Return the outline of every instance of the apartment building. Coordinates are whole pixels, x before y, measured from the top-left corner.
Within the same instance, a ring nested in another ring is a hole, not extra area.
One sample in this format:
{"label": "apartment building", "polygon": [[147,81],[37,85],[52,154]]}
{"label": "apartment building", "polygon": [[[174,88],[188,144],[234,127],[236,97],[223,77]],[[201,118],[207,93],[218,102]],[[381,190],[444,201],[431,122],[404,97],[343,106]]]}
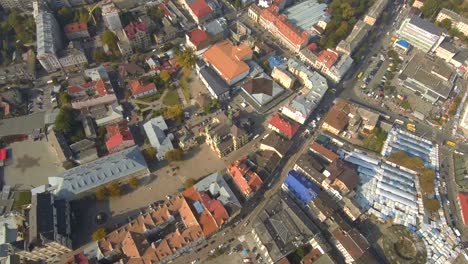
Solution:
{"label": "apartment building", "polygon": [[443,8],[439,13],[436,18],[436,22],[440,22],[445,19],[449,19],[452,23],[452,28],[456,28],[466,36],[468,36],[468,19],[465,17],[445,8]]}
{"label": "apartment building", "polygon": [[416,16],[412,16],[407,18],[403,21],[401,26],[398,32],[400,39],[403,39],[409,42],[411,45],[424,52],[434,51],[440,44],[445,38],[442,29],[441,29],[430,22]]}
{"label": "apartment building", "polygon": [[43,7],[37,4],[35,7],[36,34],[37,54],[37,58],[40,63],[45,70],[50,73],[61,69],[61,66],[57,56],[57,52],[62,49],[63,46],[61,38],[61,31],[59,26],[53,14],[43,9]]}

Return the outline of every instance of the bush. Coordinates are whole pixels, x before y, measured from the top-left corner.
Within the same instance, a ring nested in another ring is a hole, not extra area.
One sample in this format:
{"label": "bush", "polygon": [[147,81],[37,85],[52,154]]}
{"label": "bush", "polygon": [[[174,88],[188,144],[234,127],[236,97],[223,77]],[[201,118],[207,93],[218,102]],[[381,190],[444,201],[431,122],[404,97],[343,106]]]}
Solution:
{"label": "bush", "polygon": [[104,200],[108,198],[109,194],[108,195],[108,190],[103,186],[96,188],[96,199],[100,200]]}
{"label": "bush", "polygon": [[194,186],[197,181],[196,180],[192,178],[188,178],[184,183],[184,187],[185,189],[189,189],[190,187]]}
{"label": "bush", "polygon": [[139,184],[139,179],[135,177],[131,177],[128,182],[129,186],[134,189],[138,188]]}
{"label": "bush", "polygon": [[182,160],[182,158],[183,152],[179,149],[173,149],[173,150],[166,152],[165,157],[166,160],[171,161],[178,161]]}
{"label": "bush", "polygon": [[122,192],[119,184],[114,182],[109,184],[106,189],[108,190],[110,196],[112,196],[117,197],[122,195]]}
{"label": "bush", "polygon": [[98,228],[92,235],[92,239],[95,241],[99,240],[105,237],[107,234],[108,233],[106,228]]}

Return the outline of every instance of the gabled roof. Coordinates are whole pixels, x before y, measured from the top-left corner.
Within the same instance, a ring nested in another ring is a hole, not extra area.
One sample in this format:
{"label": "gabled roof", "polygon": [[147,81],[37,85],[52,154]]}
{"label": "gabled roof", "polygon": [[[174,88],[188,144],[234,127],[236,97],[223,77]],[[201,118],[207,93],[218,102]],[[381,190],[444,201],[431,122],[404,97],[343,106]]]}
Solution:
{"label": "gabled roof", "polygon": [[173,149],[173,146],[170,138],[166,136],[164,131],[168,129],[167,125],[161,115],[150,120],[143,125],[146,135],[147,135],[151,145],[156,148],[159,154],[164,155],[164,153]]}
{"label": "gabled roof", "polygon": [[338,59],[338,53],[335,52],[329,49],[325,50],[323,50],[319,52],[318,57],[318,61],[322,63],[329,69],[335,64]]}
{"label": "gabled roof", "polygon": [[310,146],[310,150],[316,153],[321,155],[331,162],[333,162],[339,159],[339,156],[335,153],[327,148],[321,145],[314,141]]}
{"label": "gabled roof", "polygon": [[283,134],[290,138],[292,138],[295,134],[299,128],[299,125],[293,123],[288,121],[283,118],[277,113],[272,117],[272,118],[268,124],[276,128]]}
{"label": "gabled roof", "polygon": [[252,78],[246,81],[243,86],[243,89],[248,93],[255,99],[256,103],[261,106],[269,102],[285,90],[273,80],[266,74],[262,73],[262,74],[254,78]]}
{"label": "gabled roof", "polygon": [[151,82],[151,83],[144,84],[141,82],[137,80],[132,80],[128,82],[132,93],[132,95],[136,95],[140,94],[156,89],[156,85],[155,84]]}
{"label": "gabled roof", "polygon": [[123,124],[113,124],[106,126],[107,133],[109,138],[107,139],[106,144],[108,150],[110,151],[118,147],[125,142],[130,141],[134,142],[133,141],[133,136],[127,126]]}
{"label": "gabled roof", "polygon": [[70,23],[65,25],[64,28],[65,33],[70,33],[83,31],[87,31],[87,25],[86,23],[78,22],[73,22],[75,23]]}
{"label": "gabled roof", "polygon": [[199,18],[203,18],[203,17],[208,15],[212,13],[213,10],[211,8],[206,1],[207,0],[196,0],[189,5],[189,6],[192,11],[196,17],[197,16]]}
{"label": "gabled roof", "polygon": [[249,195],[258,190],[263,183],[260,177],[246,165],[245,160],[237,160],[232,164],[228,165],[228,172],[232,177],[236,185],[240,190],[243,194]]}
{"label": "gabled roof", "polygon": [[125,27],[124,30],[127,36],[130,40],[133,40],[138,32],[141,32],[148,33],[148,28],[145,22],[141,21],[136,21],[138,22],[132,22]]}
{"label": "gabled roof", "polygon": [[217,70],[226,81],[230,82],[238,76],[249,71],[249,66],[243,60],[251,56],[253,52],[247,45],[243,44],[238,46],[234,46],[229,40],[226,40],[215,44],[208,49],[203,53],[203,58]]}
{"label": "gabled roof", "polygon": [[201,44],[205,41],[207,40],[208,36],[207,32],[198,28],[195,29],[187,33],[187,37],[188,36],[191,43],[198,47]]}

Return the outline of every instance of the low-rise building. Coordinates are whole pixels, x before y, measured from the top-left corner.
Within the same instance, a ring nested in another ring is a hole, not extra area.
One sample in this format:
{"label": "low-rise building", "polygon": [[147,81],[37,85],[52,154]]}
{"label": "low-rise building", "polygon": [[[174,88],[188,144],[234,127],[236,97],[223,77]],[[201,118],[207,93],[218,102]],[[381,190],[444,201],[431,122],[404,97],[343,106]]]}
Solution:
{"label": "low-rise building", "polygon": [[210,93],[211,97],[218,100],[223,101],[230,97],[230,88],[228,84],[225,80],[220,77],[213,68],[207,65],[203,61],[199,61],[196,65],[196,70],[201,80],[204,84],[207,89]]}
{"label": "low-rise building", "polygon": [[84,139],[70,145],[70,147],[72,154],[73,160],[79,164],[85,164],[92,161],[96,160],[98,157],[97,149],[94,141],[88,139]]}
{"label": "low-rise building", "polygon": [[444,31],[430,22],[416,16],[410,16],[403,21],[400,28],[398,32],[399,38],[407,41],[413,46],[422,51],[426,53],[430,51],[434,51],[438,46],[445,38],[443,32]]}
{"label": "low-rise building", "polygon": [[78,39],[87,38],[91,37],[90,36],[87,25],[86,23],[78,22],[74,22],[72,23],[66,24],[64,27],[64,31],[67,37],[70,41]]}
{"label": "low-rise building", "polygon": [[327,148],[316,142],[313,142],[310,146],[310,151],[316,154],[327,161],[329,163],[333,163],[339,159],[339,155],[338,155],[332,151]]}
{"label": "low-rise building", "polygon": [[458,51],[455,46],[451,43],[447,41],[443,41],[435,50],[435,55],[440,58],[446,61],[446,62],[450,62],[451,60],[455,55]]}
{"label": "low-rise building", "polygon": [[235,41],[239,43],[245,41],[251,34],[251,30],[246,25],[239,21],[235,21],[229,28],[230,33],[231,37]]}
{"label": "low-rise building", "polygon": [[115,124],[111,124],[106,126],[107,136],[106,144],[107,150],[111,153],[117,152],[129,147],[136,145],[134,141],[133,136],[128,127],[126,123],[119,123]]}
{"label": "low-rise building", "polygon": [[445,19],[449,19],[452,23],[452,28],[456,28],[457,29],[466,36],[468,36],[468,20],[465,16],[458,14],[454,11],[443,8],[439,13],[436,18],[436,22],[440,22]]}
{"label": "low-rise building", "polygon": [[323,174],[327,177],[323,185],[325,189],[332,188],[336,190],[343,196],[347,195],[351,192],[355,190],[359,182],[359,178],[357,174],[356,169],[350,165],[337,158],[331,164],[327,166]]}
{"label": "low-rise building", "polygon": [[79,43],[74,42],[70,42],[70,44],[66,49],[59,52],[59,56],[58,60],[61,66],[61,69],[65,72],[74,72],[84,70],[85,66],[88,64],[88,60]]}
{"label": "low-rise building", "polygon": [[264,256],[267,263],[276,263],[281,259],[297,249],[299,247],[306,244],[312,244],[321,239],[319,231],[312,221],[288,195],[282,192],[280,192],[271,197],[265,208],[261,211],[258,217],[254,220],[252,233],[260,251],[263,257]]}
{"label": "low-rise building", "polygon": [[151,41],[148,33],[148,26],[145,22],[141,21],[135,21],[137,22],[132,22],[126,26],[123,30],[127,40],[128,40],[134,50],[141,51],[145,51],[150,48],[148,47],[151,45]]}
{"label": "low-rise building", "polygon": [[282,117],[277,113],[276,113],[271,119],[268,125],[268,128],[288,138],[289,139],[293,138],[300,126],[294,123],[293,123]]}
{"label": "low-rise building", "polygon": [[308,206],[318,195],[321,191],[320,188],[298,172],[293,170],[289,171],[282,185],[283,190],[287,191],[295,200],[305,206]]}
{"label": "low-rise building", "polygon": [[310,180],[315,183],[319,185],[321,185],[323,181],[326,177],[325,176],[322,172],[324,170],[324,166],[315,158],[310,154],[306,152],[307,153],[304,153],[297,159],[293,169],[294,170],[305,176]]}
{"label": "low-rise building", "polygon": [[149,171],[147,167],[146,162],[138,146],[136,146],[117,152],[80,166],[68,170],[55,176],[49,177],[48,181],[55,195],[59,198],[67,200],[74,200],[90,194],[98,187],[113,182],[120,182],[132,177],[140,177],[148,175]]}
{"label": "low-rise building", "polygon": [[232,177],[235,184],[241,193],[247,198],[251,197],[258,189],[262,186],[263,182],[257,173],[252,170],[247,164],[246,160],[238,160],[228,166],[227,169],[230,176]]}
{"label": "low-rise building", "polygon": [[242,44],[238,46],[234,46],[230,41],[226,40],[215,44],[205,51],[202,56],[207,63],[226,81],[228,85],[231,85],[237,83],[248,75],[250,69],[248,65],[245,61],[252,58],[252,50],[246,44]]}
{"label": "low-rise building", "polygon": [[243,83],[242,88],[249,102],[253,102],[253,106],[256,110],[266,105],[284,92],[284,89],[277,83],[273,80],[267,75],[267,74],[263,73],[253,78],[249,79]]}
{"label": "low-rise building", "polygon": [[89,115],[94,118],[96,123],[98,127],[108,125],[106,124],[110,124],[117,123],[123,121],[123,111],[122,106],[116,102],[115,102],[109,105],[100,105],[93,107],[90,108],[85,111],[81,111],[85,113],[83,114]]}
{"label": "low-rise building", "polygon": [[151,82],[152,83],[147,83],[145,84],[138,80],[133,80],[129,81],[129,87],[133,97],[136,98],[143,97],[157,92],[157,89],[155,84]]}
{"label": "low-rise building", "polygon": [[284,87],[288,89],[290,89],[293,87],[296,80],[296,78],[289,72],[284,68],[280,67],[274,67],[271,74],[272,78],[279,83]]}
{"label": "low-rise building", "polygon": [[175,26],[171,23],[167,17],[164,17],[162,20],[163,27],[158,29],[156,33],[152,34],[156,44],[159,45],[173,40],[178,37],[182,35],[182,32]]}
{"label": "low-rise building", "polygon": [[289,149],[291,145],[291,141],[281,136],[277,133],[275,132],[271,132],[263,139],[260,145],[259,149],[262,150],[271,151],[275,152],[278,156],[282,158],[286,153]]}
{"label": "low-rise building", "polygon": [[356,229],[347,230],[343,230],[342,228],[337,226],[332,232],[332,242],[335,246],[338,249],[345,259],[345,263],[354,263],[363,256],[370,247],[368,242],[364,236]]}
{"label": "low-rise building", "polygon": [[229,117],[222,113],[217,115],[213,118],[212,123],[205,127],[206,142],[219,157],[225,156],[233,151],[238,150],[248,142],[248,136],[245,130],[235,124],[232,116],[230,115]]}
{"label": "low-rise building", "polygon": [[454,83],[457,76],[452,68],[439,58],[430,59],[424,56],[424,54],[416,53],[410,60],[399,76],[400,83],[405,87],[415,92],[419,92],[424,98],[432,102],[435,102],[440,99],[444,100],[447,99],[454,86]]}
{"label": "low-rise building", "polygon": [[165,159],[165,154],[170,151],[174,149],[172,142],[173,137],[172,134],[166,135],[166,131],[168,130],[168,126],[161,115],[150,120],[143,125],[143,129],[144,129],[147,136],[152,147],[153,147],[157,150],[156,156],[159,161]]}
{"label": "low-rise building", "polygon": [[389,0],[378,0],[373,3],[373,4],[369,9],[366,14],[363,20],[366,23],[371,26],[373,26],[380,16],[388,4]]}
{"label": "low-rise building", "polygon": [[209,37],[207,32],[201,29],[197,28],[193,30],[186,33],[186,41],[187,47],[191,48],[195,50],[200,50],[205,48],[208,47],[208,46],[210,42]]}
{"label": "low-rise building", "polygon": [[208,20],[213,17],[213,10],[207,0],[187,0],[183,1],[186,8],[193,19],[198,24],[204,23]]}
{"label": "low-rise building", "polygon": [[366,36],[367,36],[369,32],[371,27],[368,24],[361,20],[358,20],[356,24],[354,26],[351,32],[346,39],[340,41],[337,46],[336,49],[338,52],[351,56],[357,49],[364,40]]}

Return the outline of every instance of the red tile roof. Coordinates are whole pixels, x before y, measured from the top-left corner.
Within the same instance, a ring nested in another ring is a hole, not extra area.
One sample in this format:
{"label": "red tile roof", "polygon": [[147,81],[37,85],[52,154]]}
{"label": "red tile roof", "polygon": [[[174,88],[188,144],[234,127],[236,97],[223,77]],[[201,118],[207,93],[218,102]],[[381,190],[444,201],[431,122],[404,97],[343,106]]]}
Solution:
{"label": "red tile roof", "polygon": [[459,202],[461,209],[461,213],[463,220],[464,224],[467,225],[468,223],[468,193],[464,192],[459,192],[458,197]]}
{"label": "red tile roof", "polygon": [[3,149],[0,149],[0,160],[2,161],[6,160],[7,156],[7,152],[5,148],[1,148]]}
{"label": "red tile roof", "polygon": [[328,49],[329,50],[324,50],[319,53],[318,56],[318,61],[322,63],[328,68],[330,68],[335,64],[338,59],[338,55],[337,53],[333,51]]}
{"label": "red tile roof", "polygon": [[205,207],[212,215],[216,221],[217,225],[220,226],[229,218],[229,215],[226,209],[223,205],[219,200],[213,199],[207,194],[207,193],[203,192],[198,193],[200,194],[203,204]]}
{"label": "red tile roof", "polygon": [[190,7],[190,8],[196,17],[201,18],[210,14],[212,11],[211,7],[208,4],[205,0],[196,0],[188,6]]}
{"label": "red tile roof", "polygon": [[87,31],[87,24],[85,23],[77,22],[73,22],[75,23],[70,23],[64,26],[64,29],[65,33],[70,33],[83,31]]}
{"label": "red tile roof", "polygon": [[132,95],[136,95],[140,94],[156,89],[156,85],[154,83],[150,83],[143,85],[140,81],[136,80],[131,80],[129,83],[130,89],[132,93]]}
{"label": "red tile roof", "polygon": [[130,131],[128,127],[124,124],[113,124],[106,126],[108,137],[106,144],[108,151],[111,152],[116,149],[120,147],[121,145],[125,143],[133,145],[134,143],[133,136]]}
{"label": "red tile roof", "polygon": [[290,138],[292,138],[299,128],[299,125],[295,124],[292,123],[284,119],[283,119],[277,112],[272,118],[269,123],[269,125],[274,127],[280,131],[281,133]]}
{"label": "red tile roof", "polygon": [[187,33],[188,36],[191,43],[192,43],[197,47],[202,43],[208,38],[208,36],[207,32],[198,28],[197,28],[192,31]]}
{"label": "red tile roof", "polygon": [[268,8],[263,9],[260,15],[262,18],[270,22],[275,25],[279,32],[292,44],[297,46],[301,46],[305,44],[309,39],[310,33],[306,31],[301,32],[301,31],[288,21],[286,15],[279,15],[279,9],[277,5],[273,5]]}
{"label": "red tile roof", "polygon": [[260,177],[254,172],[246,165],[244,160],[238,160],[228,166],[228,170],[229,174],[233,177],[234,182],[243,194],[247,196],[253,193],[259,189],[263,183]]}
{"label": "red tile roof", "polygon": [[124,30],[127,36],[130,40],[134,39],[135,35],[139,32],[141,32],[148,33],[148,29],[146,23],[141,21],[137,21],[139,22],[132,22],[124,28]]}
{"label": "red tile roof", "polygon": [[96,87],[96,83],[98,82],[90,81],[92,82],[87,82],[80,85],[70,86],[67,89],[68,94],[76,94],[89,89],[94,88]]}
{"label": "red tile roof", "polygon": [[207,210],[204,210],[200,215],[199,219],[200,225],[203,231],[204,236],[208,236],[214,232],[218,229],[218,225],[215,219],[211,213]]}

